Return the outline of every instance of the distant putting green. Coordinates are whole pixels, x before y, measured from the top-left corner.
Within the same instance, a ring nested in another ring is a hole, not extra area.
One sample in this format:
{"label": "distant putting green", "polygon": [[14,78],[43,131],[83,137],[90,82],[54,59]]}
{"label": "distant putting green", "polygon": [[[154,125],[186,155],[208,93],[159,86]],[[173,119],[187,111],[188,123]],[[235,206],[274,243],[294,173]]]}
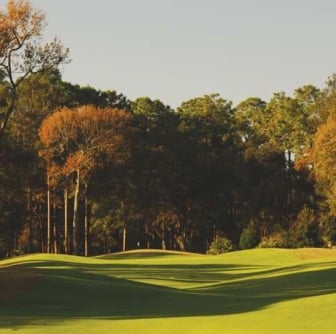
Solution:
{"label": "distant putting green", "polygon": [[201,333],[205,334],[220,333],[265,334],[335,333],[336,323],[336,251],[319,249],[279,250],[273,249],[257,249],[214,256],[168,252],[140,251],[90,258],[60,255],[31,255],[0,261],[0,333],[42,333],[65,334],[69,333],[155,334]]}

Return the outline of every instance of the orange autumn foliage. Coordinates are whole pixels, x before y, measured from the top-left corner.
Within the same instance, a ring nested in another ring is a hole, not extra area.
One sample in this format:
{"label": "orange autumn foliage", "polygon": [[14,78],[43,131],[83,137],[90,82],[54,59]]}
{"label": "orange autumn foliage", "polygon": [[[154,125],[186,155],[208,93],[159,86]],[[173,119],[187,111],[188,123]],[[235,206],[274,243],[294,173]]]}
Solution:
{"label": "orange autumn foliage", "polygon": [[40,152],[47,162],[50,167],[49,172],[56,176],[59,173],[64,175],[68,175],[78,169],[85,174],[105,159],[109,159],[118,162],[127,158],[127,138],[126,134],[132,118],[131,114],[121,110],[108,108],[102,109],[90,105],[72,109],[63,108],[52,114],[44,120],[40,129],[39,135],[44,148]]}
{"label": "orange autumn foliage", "polygon": [[41,44],[41,36],[46,25],[45,16],[40,10],[33,8],[28,0],[8,0],[4,9],[0,8],[0,77],[6,84],[6,107],[2,112],[2,116],[0,120],[0,137],[2,136],[8,123],[9,119],[14,113],[17,101],[17,90],[20,84],[29,76],[33,73],[56,70],[59,64],[67,63],[69,50],[63,47],[59,40],[56,37],[51,43]]}
{"label": "orange autumn foliage", "polygon": [[312,155],[314,163],[314,170],[316,177],[316,179],[321,186],[330,210],[334,214],[336,214],[336,119],[330,116],[325,123],[319,127],[315,136]]}
{"label": "orange autumn foliage", "polygon": [[317,131],[314,142],[313,151],[313,158],[315,169],[316,176],[319,181],[323,181],[332,184],[336,184],[336,118],[329,118],[326,123],[320,126]]}
{"label": "orange autumn foliage", "polygon": [[26,41],[35,36],[40,36],[45,25],[45,15],[40,11],[32,8],[29,1],[22,1],[8,0],[6,11],[0,11],[0,32],[1,30],[0,49],[3,52],[0,57],[4,58],[10,56],[8,52],[14,48],[20,48]]}

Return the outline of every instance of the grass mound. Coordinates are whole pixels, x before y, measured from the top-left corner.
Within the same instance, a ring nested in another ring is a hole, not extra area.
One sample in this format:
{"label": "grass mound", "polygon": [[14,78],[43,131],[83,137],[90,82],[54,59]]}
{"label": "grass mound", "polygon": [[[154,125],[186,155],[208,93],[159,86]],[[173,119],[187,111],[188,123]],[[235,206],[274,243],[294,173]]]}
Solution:
{"label": "grass mound", "polygon": [[332,257],[336,258],[336,249],[332,249],[312,248],[302,248],[296,250],[297,254],[300,258],[304,260],[319,259],[325,258]]}
{"label": "grass mound", "polygon": [[200,254],[193,253],[189,252],[173,251],[168,250],[150,249],[138,249],[136,250],[129,250],[124,252],[120,252],[101,255],[96,257],[96,258],[103,259],[107,259],[128,258],[139,258],[154,257],[158,257],[176,255],[187,255],[185,256],[191,255],[189,256],[202,255]]}
{"label": "grass mound", "polygon": [[22,334],[49,333],[62,334],[78,332],[85,333],[141,333],[152,334],[184,333],[188,334],[228,332],[236,334],[243,333],[334,333],[336,321],[332,315],[336,313],[336,253],[325,250],[304,249],[300,250],[257,249],[224,254],[219,256],[210,256],[140,250],[123,254],[116,254],[98,258],[84,258],[74,256],[37,254],[0,261],[0,320],[0,334],[19,330]]}

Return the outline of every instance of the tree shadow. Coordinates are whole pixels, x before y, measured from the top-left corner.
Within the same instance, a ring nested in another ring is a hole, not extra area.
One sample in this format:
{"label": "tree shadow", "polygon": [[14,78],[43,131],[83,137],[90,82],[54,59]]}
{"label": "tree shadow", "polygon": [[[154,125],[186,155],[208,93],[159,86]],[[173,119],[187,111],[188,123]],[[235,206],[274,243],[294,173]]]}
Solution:
{"label": "tree shadow", "polygon": [[[215,265],[150,265],[118,264],[83,264],[64,262],[47,262],[31,263],[21,267],[23,272],[29,266],[29,270],[44,271],[37,283],[31,291],[22,294],[5,303],[0,303],[0,328],[8,328],[15,329],[27,326],[40,326],[48,324],[56,324],[73,319],[130,319],[226,315],[255,311],[276,303],[302,298],[336,293],[336,263],[305,264],[278,268],[270,268],[266,266]],[[179,289],[141,283],[133,280],[148,278],[165,281],[206,283],[195,288]]]}

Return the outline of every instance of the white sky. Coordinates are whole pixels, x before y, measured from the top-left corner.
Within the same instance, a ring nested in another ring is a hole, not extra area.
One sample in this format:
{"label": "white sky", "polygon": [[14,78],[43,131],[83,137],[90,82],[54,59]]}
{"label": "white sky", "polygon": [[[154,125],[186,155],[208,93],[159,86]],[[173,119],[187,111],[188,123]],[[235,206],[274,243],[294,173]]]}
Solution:
{"label": "white sky", "polygon": [[[83,85],[90,85],[98,89],[117,90],[131,99],[142,96],[160,99],[173,107],[191,98],[217,92],[225,99],[238,103],[249,97],[256,96],[268,100],[274,92],[284,91],[291,95],[294,89],[305,84],[313,84],[322,89],[327,78],[336,72],[336,0],[94,0],[31,0],[32,4],[46,13],[48,24],[46,35],[50,38],[57,35],[70,50],[72,62],[63,69],[63,79]],[[0,5],[6,4],[6,0],[0,0]]]}

